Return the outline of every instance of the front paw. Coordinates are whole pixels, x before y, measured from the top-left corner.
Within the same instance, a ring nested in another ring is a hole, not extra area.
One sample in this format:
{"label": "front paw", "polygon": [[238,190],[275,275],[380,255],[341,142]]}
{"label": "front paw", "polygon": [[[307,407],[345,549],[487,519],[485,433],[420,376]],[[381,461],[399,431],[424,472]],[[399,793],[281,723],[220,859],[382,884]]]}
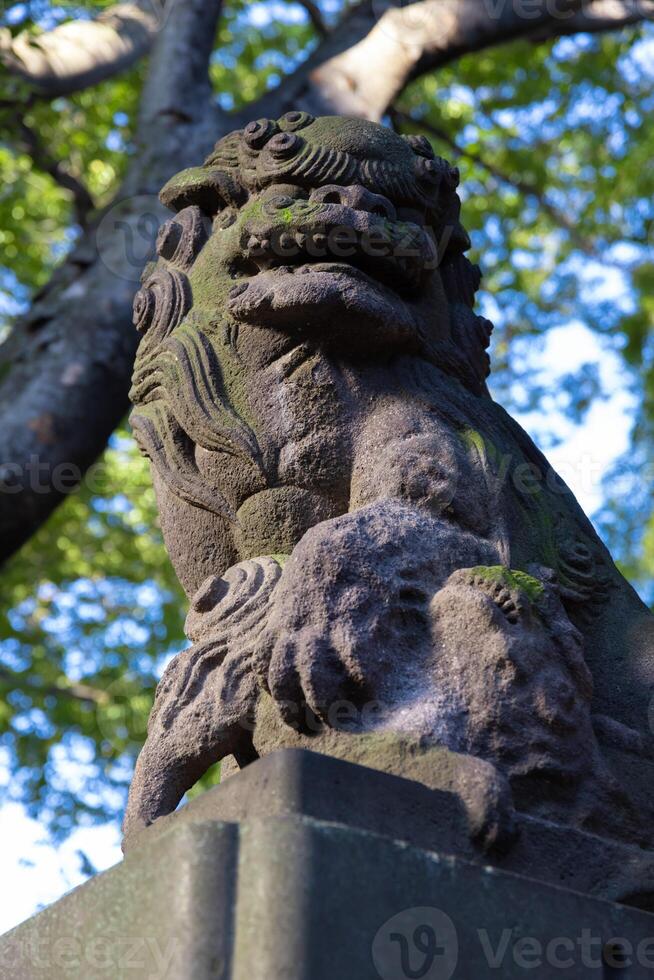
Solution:
{"label": "front paw", "polygon": [[350,711],[364,728],[363,710],[374,703],[391,707],[425,659],[429,643],[429,601],[434,592],[433,555],[427,548],[432,521],[397,503],[383,503],[319,524],[304,535],[286,564],[274,594],[274,602],[256,649],[257,671],[265,687],[279,704],[285,720],[306,729],[316,718],[329,727],[337,727],[333,719]]}
{"label": "front paw", "polygon": [[272,695],[286,724],[305,734],[316,734],[324,729],[338,727],[338,719],[344,707],[348,707],[352,716],[367,698],[366,685],[352,673],[343,652],[332,643],[332,639],[309,625],[295,631],[282,631],[275,637],[269,633],[258,654],[259,675],[266,690]]}

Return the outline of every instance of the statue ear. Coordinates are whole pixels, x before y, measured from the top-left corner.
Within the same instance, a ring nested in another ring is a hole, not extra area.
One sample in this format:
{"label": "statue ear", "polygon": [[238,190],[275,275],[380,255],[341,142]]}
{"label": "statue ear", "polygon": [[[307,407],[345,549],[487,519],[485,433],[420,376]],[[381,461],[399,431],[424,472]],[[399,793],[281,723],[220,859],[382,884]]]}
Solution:
{"label": "statue ear", "polygon": [[162,203],[176,212],[194,204],[211,217],[229,205],[239,207],[247,200],[247,193],[243,187],[235,181],[231,175],[221,169],[209,167],[194,167],[182,171],[169,180],[162,189],[159,196]]}

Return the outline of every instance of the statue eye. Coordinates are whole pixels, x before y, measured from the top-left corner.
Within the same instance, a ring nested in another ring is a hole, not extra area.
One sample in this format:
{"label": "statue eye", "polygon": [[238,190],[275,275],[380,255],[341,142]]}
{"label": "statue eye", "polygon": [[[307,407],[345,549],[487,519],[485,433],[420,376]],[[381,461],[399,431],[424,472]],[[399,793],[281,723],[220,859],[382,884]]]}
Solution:
{"label": "statue eye", "polygon": [[291,207],[295,203],[295,199],[287,195],[277,195],[270,197],[266,200],[264,205],[268,210],[272,211],[285,209]]}

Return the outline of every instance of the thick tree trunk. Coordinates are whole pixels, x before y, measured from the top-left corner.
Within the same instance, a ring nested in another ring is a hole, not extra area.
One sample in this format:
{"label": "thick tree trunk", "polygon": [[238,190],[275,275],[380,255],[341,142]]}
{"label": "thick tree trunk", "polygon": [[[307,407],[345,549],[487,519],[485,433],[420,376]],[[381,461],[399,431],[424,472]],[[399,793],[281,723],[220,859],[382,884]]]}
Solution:
{"label": "thick tree trunk", "polygon": [[320,43],[313,55],[280,85],[237,116],[222,115],[212,104],[207,72],[220,6],[219,0],[168,0],[166,19],[157,39],[142,100],[138,150],[118,200],[99,227],[89,230],[0,352],[0,562],[16,550],[42,523],[74,481],[102,451],[108,437],[125,412],[136,334],[131,324],[131,303],[140,267],[152,242],[159,207],[156,192],[173,172],[198,162],[221,135],[255,117],[276,117],[293,107],[315,113],[342,113],[380,120],[410,79],[449,63],[466,53],[497,45],[520,36],[544,41],[559,34],[620,27],[643,19],[652,0],[556,0],[505,2],[501,0],[426,0],[380,13],[379,3],[364,0]]}
{"label": "thick tree trunk", "polygon": [[103,449],[109,436],[127,409],[127,395],[137,336],[131,321],[132,301],[158,216],[164,216],[155,196],[163,182],[179,168],[197,162],[211,147],[220,118],[211,104],[207,68],[220,9],[219,0],[185,0],[175,6],[157,44],[142,101],[138,150],[118,199],[105,217],[85,233],[73,252],[32,305],[29,315],[19,322],[0,352],[0,558],[7,558],[32,534]]}

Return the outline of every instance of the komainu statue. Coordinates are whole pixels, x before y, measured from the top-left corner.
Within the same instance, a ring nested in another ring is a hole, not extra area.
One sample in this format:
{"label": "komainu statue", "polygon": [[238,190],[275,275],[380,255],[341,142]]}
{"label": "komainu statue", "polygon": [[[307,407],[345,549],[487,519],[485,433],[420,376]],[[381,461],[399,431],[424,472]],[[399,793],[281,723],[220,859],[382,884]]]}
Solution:
{"label": "komainu statue", "polygon": [[654,676],[654,619],[622,576],[570,492],[521,428],[491,398],[486,387],[492,325],[473,311],[482,273],[465,258],[470,242],[460,221],[459,174],[421,137],[401,137],[379,125],[351,118],[315,118],[295,110],[276,120],[259,119],[220,140],[205,163],[170,179],[160,198],[176,214],[159,231],[158,260],[146,269],[135,302],[135,323],[142,336],[133,379],[133,428],[140,447],[150,460],[166,546],[191,604],[186,627],[191,645],[175,657],[162,676],[130,795],[126,824],[128,835],[174,809],[187,789],[215,762],[228,758],[240,767],[282,745],[324,746],[345,757],[418,758],[427,779],[458,779],[474,810],[474,794],[509,792],[518,811],[643,848],[651,845],[654,810],[648,714]]}

